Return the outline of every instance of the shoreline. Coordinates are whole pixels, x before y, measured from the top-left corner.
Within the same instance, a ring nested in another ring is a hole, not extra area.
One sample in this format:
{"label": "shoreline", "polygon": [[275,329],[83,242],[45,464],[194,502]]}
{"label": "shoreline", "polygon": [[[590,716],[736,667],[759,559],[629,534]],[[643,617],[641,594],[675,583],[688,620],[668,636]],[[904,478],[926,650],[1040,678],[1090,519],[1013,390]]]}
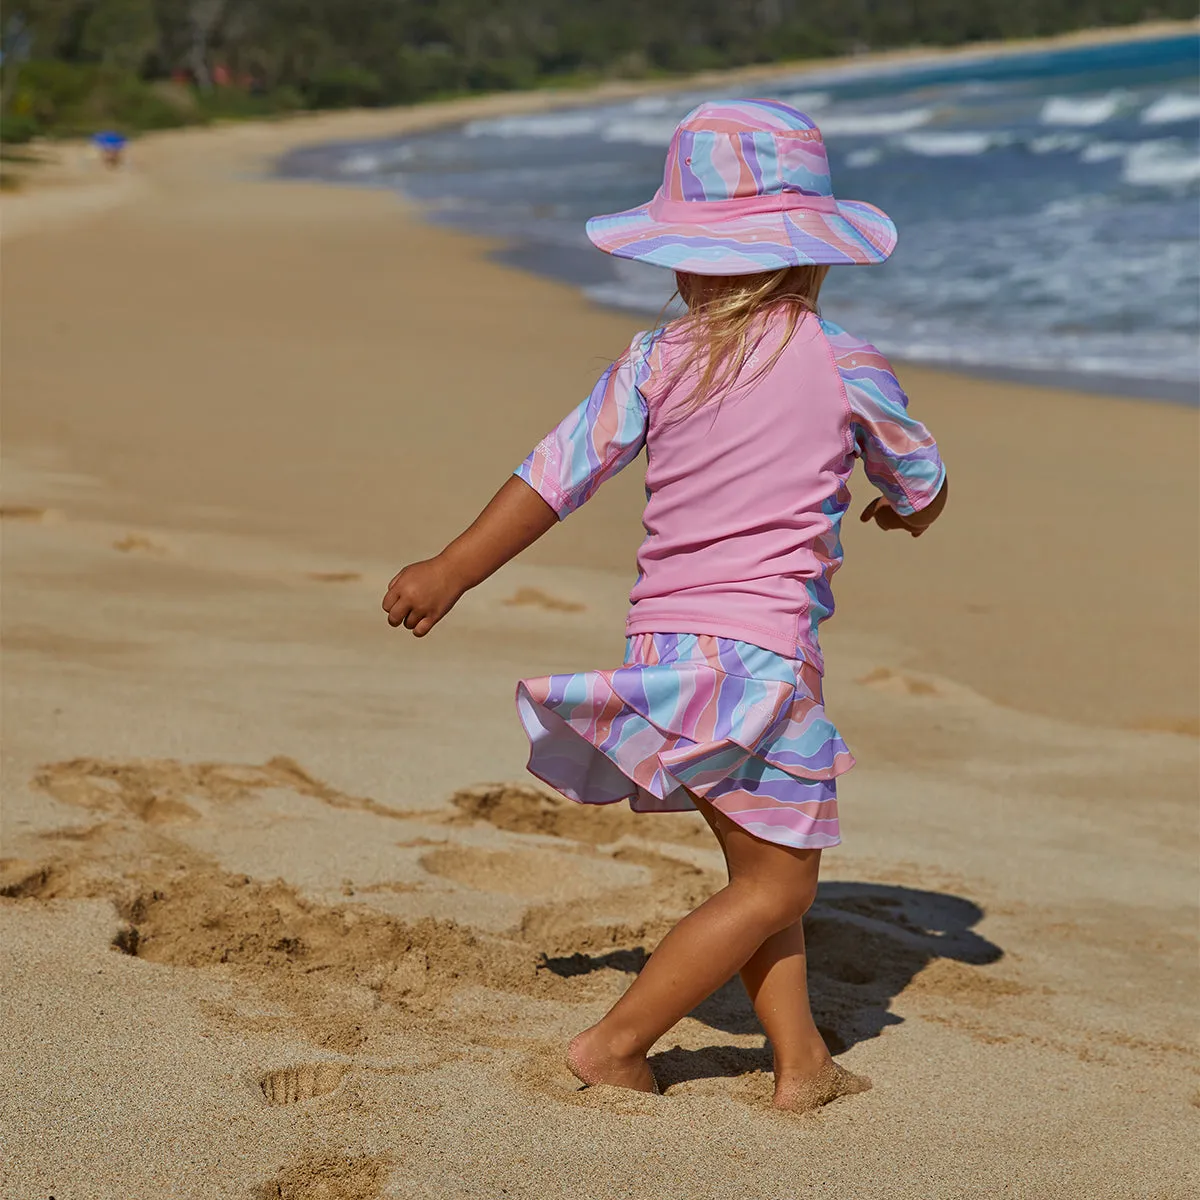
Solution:
{"label": "shoreline", "polygon": [[[6,246],[5,288],[33,292],[6,322],[6,447],[10,455],[32,450],[120,489],[107,503],[132,521],[150,505],[158,528],[239,528],[354,561],[372,560],[396,539],[379,491],[397,468],[400,503],[420,515],[409,553],[432,554],[469,522],[500,481],[641,326],[630,314],[601,309],[572,287],[496,264],[501,243],[432,225],[393,191],[281,181],[266,174],[276,157],[309,135],[308,127],[262,125],[154,138],[134,163],[140,187],[128,203]],[[1072,558],[1026,542],[1020,527],[1040,528],[1047,519],[1036,493],[1020,496],[1011,512],[950,521],[932,556],[945,596],[914,588],[883,612],[871,600],[882,579],[906,571],[906,548],[882,538],[860,567],[852,521],[833,631],[879,629],[932,669],[1018,711],[1065,712],[1115,727],[1195,725],[1195,692],[1181,648],[1196,640],[1187,563],[1176,547],[1191,543],[1195,471],[1185,452],[1194,434],[1195,407],[1109,397],[908,364],[901,376],[918,412],[938,434],[957,480],[968,471],[978,482],[958,492],[963,513],[1012,491],[1011,472],[1062,481],[1052,501],[1069,512],[1094,491],[1052,460],[1058,446],[1087,446],[1105,462],[1118,444],[1125,458],[1109,467],[1134,488],[1152,478],[1173,518],[1153,532],[1166,575],[1160,582],[1160,629],[1132,628],[1111,582],[1113,545],[1145,542],[1145,524],[1111,487],[1089,501],[1104,517],[1070,532],[1087,570],[1072,569]],[[611,500],[574,518],[572,535],[549,537],[527,554],[531,565],[612,571],[623,587],[636,550],[643,494],[631,471],[607,487]],[[292,389],[311,427],[349,448],[320,467],[327,499],[298,488],[295,472],[276,450],[273,429],[292,420]],[[466,446],[431,412],[409,423],[373,399],[393,393],[397,381],[447,397],[476,433]],[[487,350],[478,362],[445,359],[466,278],[490,316],[471,332]],[[1025,621],[1025,577],[1051,579],[1050,589],[1076,616],[1070,636]],[[540,361],[536,384],[508,418],[481,399],[499,378],[520,378],[532,354]],[[78,364],[53,360],[57,309],[87,313],[72,322],[88,348]],[[168,466],[160,449],[182,440],[220,464],[223,498],[213,501],[209,470],[187,460]],[[107,278],[131,289],[132,308],[107,313],[90,305]],[[980,532],[995,542],[992,558],[960,577],[954,561],[972,561]],[[995,627],[984,642],[956,614],[982,607]],[[159,261],[173,262],[172,276],[197,279],[195,296],[163,279]],[[327,399],[349,386],[356,394],[338,401],[351,425],[343,433]],[[1099,690],[1088,657],[1094,644],[1108,646]],[[188,405],[164,411],[159,397],[167,379]],[[475,100],[453,108],[457,117],[497,111]],[[1026,446],[1020,423],[1041,430],[1048,446]],[[488,330],[508,328],[507,309],[523,315],[502,344]],[[214,405],[236,433],[222,434],[206,414]],[[462,461],[451,479],[430,465],[457,456]],[[143,331],[157,328],[171,335],[160,351]],[[201,367],[199,375],[178,374],[179,355]],[[283,294],[275,277],[281,270],[301,294]],[[429,454],[405,441],[413,430],[430,442]],[[1038,669],[1004,648],[1022,642]],[[421,281],[421,303],[406,292],[409,276]],[[427,113],[389,114],[415,126]],[[336,123],[350,137],[358,124],[350,116]],[[232,399],[256,387],[254,406]],[[311,228],[311,247],[289,231]],[[535,333],[543,328],[557,331],[549,345]],[[164,312],[149,298],[174,296]]]}
{"label": "shoreline", "polygon": [[[1049,368],[1004,367],[997,364],[970,364],[896,355],[890,360],[898,367],[914,367],[966,379],[1006,383],[1155,404],[1192,409],[1200,407],[1200,386],[1167,380],[1093,374],[1078,370],[1055,371]],[[640,318],[652,315],[649,311],[592,300],[598,310],[617,313],[635,314]],[[502,249],[489,256],[509,268],[572,285],[549,273],[545,275],[505,261]]]}
{"label": "shoreline", "polygon": [[[1007,55],[1102,44],[1135,42],[1200,33],[1200,19],[1189,22],[1151,22],[1128,29],[1114,28],[1084,31],[1047,38],[982,43],[946,48],[915,47],[826,60],[805,60],[703,73],[669,81],[658,81],[646,88],[635,86],[632,96],[690,89],[706,81],[730,83],[744,78],[785,78],[801,83],[806,74],[860,65],[866,70],[893,62],[908,68],[914,63],[984,59],[988,60]],[[1200,404],[1200,382],[1095,372],[1078,367],[1010,366],[999,363],[977,363],[944,358],[909,357],[897,352],[893,361],[970,378],[1054,388],[1194,408]],[[390,192],[429,222],[454,231],[462,228],[438,221],[436,206],[422,202],[384,184],[358,183],[353,179],[319,175],[286,175],[281,172],[282,161],[296,150],[313,150],[362,141],[360,137],[326,139],[290,148],[274,162],[272,175],[347,188],[362,187]],[[488,257],[506,267],[569,286],[587,294],[583,283],[551,262],[540,266],[541,247],[506,241],[491,251]],[[553,111],[626,96],[623,82],[620,93],[606,94],[607,85],[579,92],[567,103],[571,93],[562,94],[563,103],[550,106]],[[619,302],[586,297],[600,310],[629,315],[641,321],[658,313]],[[439,119],[394,136],[414,135],[445,124],[458,125],[470,118],[458,117],[448,122]],[[501,107],[496,116],[508,115],[499,96]]]}

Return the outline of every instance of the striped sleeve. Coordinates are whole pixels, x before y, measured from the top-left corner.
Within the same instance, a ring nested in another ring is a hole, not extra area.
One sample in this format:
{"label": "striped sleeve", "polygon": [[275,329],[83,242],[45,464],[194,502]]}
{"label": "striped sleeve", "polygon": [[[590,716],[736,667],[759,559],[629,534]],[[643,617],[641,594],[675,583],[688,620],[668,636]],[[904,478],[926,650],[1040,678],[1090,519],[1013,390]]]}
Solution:
{"label": "striped sleeve", "polygon": [[528,484],[557,512],[560,521],[586,502],[602,484],[634,460],[645,445],[648,416],[646,403],[641,387],[648,373],[647,354],[650,337],[640,333],[626,352],[604,372],[590,395],[546,436],[514,473]]}
{"label": "striped sleeve", "polygon": [[905,516],[921,510],[935,499],[942,486],[946,473],[935,440],[925,427],[908,412],[908,399],[886,358],[871,344],[854,337],[830,322],[822,321],[850,407],[852,432],[857,453],[862,458],[866,474],[895,511]]}

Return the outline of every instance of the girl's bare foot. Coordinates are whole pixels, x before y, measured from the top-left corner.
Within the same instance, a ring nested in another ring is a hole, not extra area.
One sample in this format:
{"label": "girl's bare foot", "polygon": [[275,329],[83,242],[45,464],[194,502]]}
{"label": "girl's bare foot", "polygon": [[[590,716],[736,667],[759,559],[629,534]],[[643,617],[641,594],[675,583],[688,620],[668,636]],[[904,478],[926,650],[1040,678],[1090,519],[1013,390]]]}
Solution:
{"label": "girl's bare foot", "polygon": [[775,1107],[795,1112],[812,1111],[840,1097],[866,1091],[872,1087],[870,1079],[850,1072],[829,1058],[814,1073],[776,1072],[775,1092],[773,1103]]}
{"label": "girl's bare foot", "polygon": [[603,1084],[656,1094],[660,1091],[644,1054],[617,1055],[592,1028],[576,1036],[569,1045],[566,1056],[566,1063],[572,1073],[587,1086]]}

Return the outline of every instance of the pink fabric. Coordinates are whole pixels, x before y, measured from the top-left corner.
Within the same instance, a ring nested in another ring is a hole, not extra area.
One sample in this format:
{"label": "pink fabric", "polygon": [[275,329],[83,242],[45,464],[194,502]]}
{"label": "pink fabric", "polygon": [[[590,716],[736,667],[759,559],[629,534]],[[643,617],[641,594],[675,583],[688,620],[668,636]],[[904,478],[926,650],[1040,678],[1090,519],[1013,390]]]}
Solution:
{"label": "pink fabric", "polygon": [[699,631],[746,641],[790,657],[806,642],[802,627],[808,607],[807,582],[827,574],[829,564],[819,545],[831,524],[824,507],[842,489],[853,462],[850,410],[829,349],[816,319],[806,317],[766,377],[752,378],[778,347],[782,321],[766,334],[742,374],[750,382],[681,419],[673,402],[656,403],[655,388],[671,378],[675,359],[687,351],[680,343],[662,338],[650,353],[651,378],[646,385],[651,450],[647,471],[646,539],[638,555],[639,579],[633,590],[627,634]]}
{"label": "pink fabric", "polygon": [[647,450],[645,530],[626,634],[701,634],[743,641],[787,658],[803,658],[821,668],[818,627],[833,611],[831,577],[841,564],[840,523],[850,503],[848,481],[857,458],[893,508],[907,514],[928,505],[940,488],[945,474],[933,437],[907,410],[907,399],[887,361],[874,346],[815,316],[806,316],[773,363],[787,321],[778,313],[771,318],[735,385],[718,399],[688,411],[688,380],[673,383],[687,347],[670,328],[641,334],[601,378],[590,396],[542,440],[516,472],[564,517],[592,496],[602,483]]}

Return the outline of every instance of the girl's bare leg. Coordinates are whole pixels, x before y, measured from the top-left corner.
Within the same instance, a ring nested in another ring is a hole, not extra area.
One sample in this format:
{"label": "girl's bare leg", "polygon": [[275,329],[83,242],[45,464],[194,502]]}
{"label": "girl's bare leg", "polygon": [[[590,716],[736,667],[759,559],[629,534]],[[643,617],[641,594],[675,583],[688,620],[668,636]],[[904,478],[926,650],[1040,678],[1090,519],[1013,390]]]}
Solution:
{"label": "girl's bare leg", "polygon": [[[790,849],[753,837],[698,797],[692,798],[719,836],[729,867],[730,883],[677,924],[662,941],[634,983],[601,1021],[574,1039],[568,1052],[568,1065],[585,1084],[606,1083],[646,1091],[656,1090],[645,1056],[658,1038],[752,959],[768,940],[796,927],[815,896],[820,851]],[[770,1026],[776,1027],[787,1054],[788,1095],[804,1081],[807,1095],[823,1095],[815,1081],[836,1072],[826,1050],[819,1059],[802,1023],[794,1021],[795,989],[794,941],[785,941],[761,962],[754,989],[770,1013],[771,1026],[764,1025],[776,1048],[777,1061],[784,1062]],[[814,1026],[811,1034],[825,1051]],[[807,991],[801,992],[807,1012]],[[791,1037],[793,1025],[800,1035]]]}
{"label": "girl's bare leg", "polygon": [[[809,1002],[806,952],[802,920],[768,937],[741,969],[740,975],[759,1019],[771,1043],[774,1061],[775,1103],[778,1107],[800,1110],[814,1108],[840,1095],[866,1090],[871,1084],[867,1079],[849,1073],[833,1061],[813,1019]],[[702,810],[722,846],[731,878],[736,867],[730,859],[738,856],[738,838],[750,836],[710,806]],[[731,831],[734,845],[732,857],[729,845]]]}

